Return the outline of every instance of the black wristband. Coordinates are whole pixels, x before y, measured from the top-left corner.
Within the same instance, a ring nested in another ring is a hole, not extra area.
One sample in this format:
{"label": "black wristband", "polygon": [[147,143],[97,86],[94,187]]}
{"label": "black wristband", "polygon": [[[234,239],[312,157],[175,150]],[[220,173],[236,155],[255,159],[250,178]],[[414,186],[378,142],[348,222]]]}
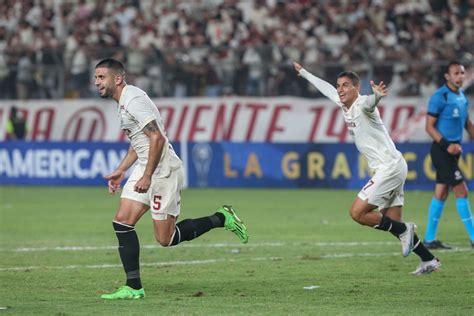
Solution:
{"label": "black wristband", "polygon": [[449,148],[450,142],[443,137],[439,142],[440,147],[445,150],[447,150],[448,146]]}

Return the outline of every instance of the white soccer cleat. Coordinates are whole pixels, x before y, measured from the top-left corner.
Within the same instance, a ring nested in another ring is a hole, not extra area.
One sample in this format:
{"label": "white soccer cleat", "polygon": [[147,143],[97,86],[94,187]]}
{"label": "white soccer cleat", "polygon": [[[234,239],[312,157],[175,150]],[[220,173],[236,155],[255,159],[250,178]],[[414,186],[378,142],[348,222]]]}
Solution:
{"label": "white soccer cleat", "polygon": [[406,227],[406,231],[399,235],[399,239],[402,245],[402,253],[403,257],[407,257],[411,252],[413,248],[413,244],[414,236],[416,225],[413,223],[407,222],[409,223],[405,223]]}
{"label": "white soccer cleat", "polygon": [[439,269],[441,265],[440,261],[436,258],[433,259],[429,261],[422,261],[418,266],[416,270],[410,273],[411,275],[416,276],[424,274],[428,274]]}

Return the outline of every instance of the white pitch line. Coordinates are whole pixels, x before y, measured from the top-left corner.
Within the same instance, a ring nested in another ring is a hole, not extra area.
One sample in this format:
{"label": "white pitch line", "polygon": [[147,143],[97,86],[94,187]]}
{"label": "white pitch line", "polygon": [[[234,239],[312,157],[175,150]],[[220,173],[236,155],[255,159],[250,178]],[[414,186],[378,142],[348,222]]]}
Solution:
{"label": "white pitch line", "polygon": [[[332,246],[330,247],[339,246],[345,247],[368,246],[382,246],[399,244],[399,242],[297,242],[293,243],[289,242],[259,242],[257,243],[250,243],[244,246],[247,247],[273,247],[296,246],[306,246],[325,247]],[[68,246],[46,247],[25,247],[10,249],[2,248],[0,252],[28,252],[51,251],[85,251],[108,250],[117,250],[117,245],[112,246]],[[179,248],[216,248],[239,247],[243,245],[239,243],[212,243],[208,244],[196,243],[184,244],[179,245]],[[142,245],[141,249],[166,249],[156,244],[150,245]]]}
{"label": "white pitch line", "polygon": [[[190,265],[211,264],[221,262],[234,262],[251,260],[252,261],[266,261],[299,260],[305,260],[305,257],[294,257],[290,258],[280,257],[255,257],[251,258],[240,258],[224,259],[222,258],[216,259],[196,260],[182,261],[154,262],[148,263],[142,263],[139,265],[148,267],[165,266]],[[93,269],[116,268],[122,268],[122,264],[101,264],[99,265],[78,265],[56,266],[36,266],[14,267],[0,267],[0,272],[29,270],[48,269],[60,270],[77,269]],[[338,253],[315,255],[313,259],[334,259],[354,257],[377,257],[396,256],[400,256],[400,252],[391,252],[387,253]],[[459,248],[451,250],[441,250],[437,252],[468,252],[472,250],[469,248]],[[308,260],[312,260],[309,257]]]}
{"label": "white pitch line", "polygon": [[[245,260],[260,261],[274,261],[281,260],[284,258],[278,257],[255,257],[257,258],[224,259],[223,258],[217,259],[196,260],[182,261],[155,262],[149,263],[140,263],[140,266],[154,267],[159,266],[191,265],[206,264],[221,262],[232,262]],[[0,268],[0,271],[12,271],[25,270],[48,269],[64,270],[71,269],[92,269],[115,268],[122,268],[122,264],[103,264],[99,265],[78,265],[56,266],[36,266],[18,267]]]}

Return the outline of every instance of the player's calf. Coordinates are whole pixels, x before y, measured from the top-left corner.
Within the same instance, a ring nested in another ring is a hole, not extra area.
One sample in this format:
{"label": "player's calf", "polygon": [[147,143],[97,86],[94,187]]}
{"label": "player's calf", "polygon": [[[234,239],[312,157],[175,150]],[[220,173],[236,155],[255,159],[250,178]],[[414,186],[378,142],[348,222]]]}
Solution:
{"label": "player's calf", "polygon": [[138,238],[134,226],[119,222],[113,220],[113,225],[119,244],[118,251],[127,277],[126,285],[137,290],[142,288],[139,264],[139,257],[140,247]]}
{"label": "player's calf", "polygon": [[[178,245],[180,243],[184,241],[189,241],[194,239],[214,228],[220,227],[224,226],[225,219],[223,215],[219,213],[215,213],[215,214],[205,217],[194,219],[186,219],[176,224],[175,229],[172,235],[169,240],[163,240],[159,243],[162,245],[166,247]],[[164,245],[165,242],[168,242]]]}

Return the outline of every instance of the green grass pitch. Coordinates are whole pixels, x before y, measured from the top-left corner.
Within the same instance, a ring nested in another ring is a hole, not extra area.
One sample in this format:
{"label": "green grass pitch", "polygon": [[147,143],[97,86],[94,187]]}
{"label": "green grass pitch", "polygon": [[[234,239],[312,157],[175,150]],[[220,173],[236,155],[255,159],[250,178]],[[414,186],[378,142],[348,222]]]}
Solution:
{"label": "green grass pitch", "polygon": [[[0,187],[0,315],[219,315],[226,314],[255,315],[391,315],[402,314],[425,315],[474,315],[474,252],[455,209],[453,196],[447,201],[437,236],[446,243],[456,246],[455,250],[435,252],[443,264],[441,270],[428,275],[413,277],[408,274],[420,263],[416,254],[402,259],[400,244],[389,234],[358,225],[349,218],[348,209],[357,192],[344,190],[190,189],[183,191],[181,218],[205,216],[222,204],[232,204],[249,229],[250,239],[247,245],[239,244],[236,236],[222,229],[217,229],[191,242],[187,242],[173,248],[162,248],[154,241],[150,215],[146,213],[137,226],[141,244],[142,277],[147,297],[137,301],[102,301],[99,294],[114,290],[123,284],[124,276],[116,248],[116,240],[111,223],[119,198],[108,195],[105,187],[84,188],[52,187]],[[417,222],[419,235],[423,235],[426,225],[427,208],[432,192],[406,192],[404,220]]]}

